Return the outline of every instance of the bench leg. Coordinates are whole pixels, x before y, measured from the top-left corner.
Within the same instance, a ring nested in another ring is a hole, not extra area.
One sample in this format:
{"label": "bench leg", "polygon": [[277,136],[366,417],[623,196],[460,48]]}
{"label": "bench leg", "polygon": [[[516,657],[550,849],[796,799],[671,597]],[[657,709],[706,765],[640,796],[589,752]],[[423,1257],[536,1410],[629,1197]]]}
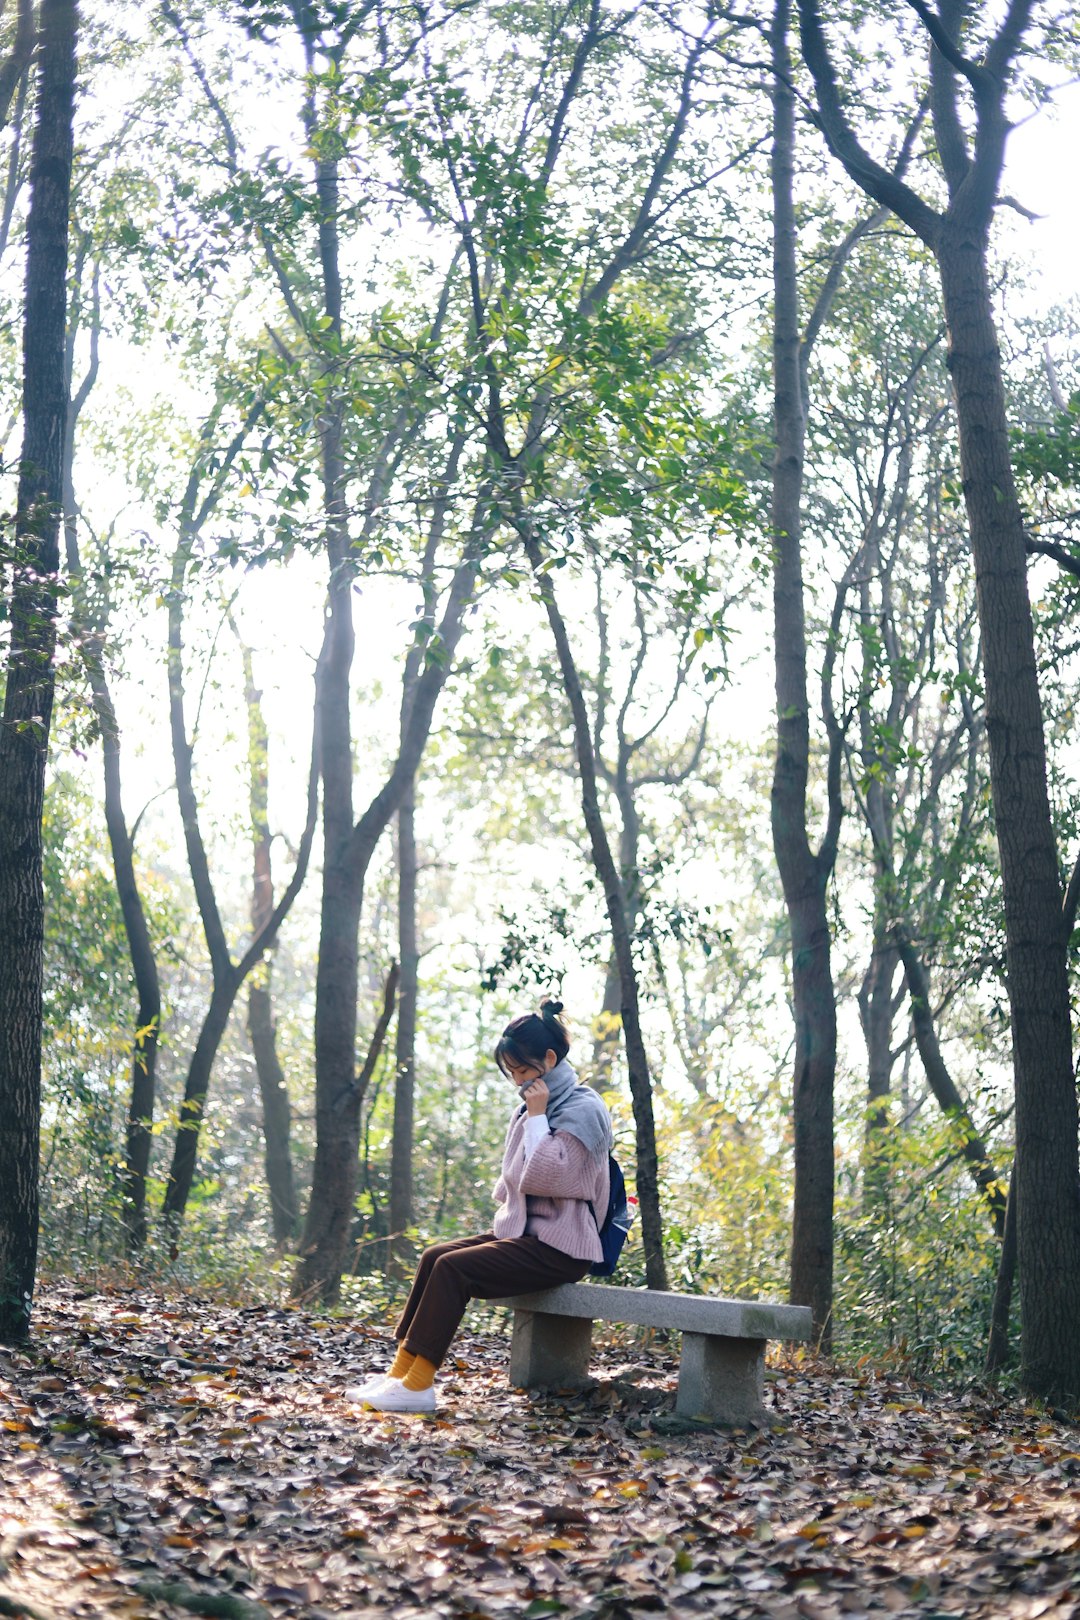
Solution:
{"label": "bench leg", "polygon": [[768,1426],[769,1418],[763,1403],[765,1340],[728,1338],[683,1332],[676,1409],[678,1416],[709,1419],[737,1426]]}
{"label": "bench leg", "polygon": [[522,1388],[553,1387],[576,1387],[588,1382],[592,1329],[592,1321],[516,1309],[514,1316],[509,1375],[511,1385]]}

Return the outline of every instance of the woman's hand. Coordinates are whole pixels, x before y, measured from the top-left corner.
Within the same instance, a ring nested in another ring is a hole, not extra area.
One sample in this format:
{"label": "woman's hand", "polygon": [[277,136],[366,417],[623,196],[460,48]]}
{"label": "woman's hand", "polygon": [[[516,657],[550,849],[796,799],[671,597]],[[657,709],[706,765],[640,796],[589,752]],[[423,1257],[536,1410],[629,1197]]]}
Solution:
{"label": "woman's hand", "polygon": [[549,1090],[543,1078],[539,1077],[527,1085],[521,1094],[525,1103],[528,1115],[537,1116],[545,1113],[549,1096]]}

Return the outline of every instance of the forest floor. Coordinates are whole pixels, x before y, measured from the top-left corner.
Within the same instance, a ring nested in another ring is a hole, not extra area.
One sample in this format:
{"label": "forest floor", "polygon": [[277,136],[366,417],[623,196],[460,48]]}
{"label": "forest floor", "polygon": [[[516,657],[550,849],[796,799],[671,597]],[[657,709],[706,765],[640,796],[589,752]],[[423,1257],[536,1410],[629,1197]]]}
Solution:
{"label": "forest floor", "polygon": [[1080,1431],[1019,1404],[928,1388],[867,1366],[848,1372],[820,1362],[781,1362],[769,1370],[767,1399],[777,1420],[771,1432],[677,1431],[672,1419],[676,1363],[671,1350],[612,1339],[595,1354],[596,1387],[584,1395],[531,1395],[507,1387],[508,1340],[495,1333],[461,1334],[436,1418],[388,1418],[351,1405],[345,1388],[387,1361],[389,1329],[273,1308],[232,1308],[195,1299],[53,1286],[41,1291],[28,1347],[0,1353],[0,1615],[179,1619],[192,1613],[283,1620],[580,1616],[608,1620],[653,1612],[778,1620],[858,1620],[858,1615],[1080,1619]]}

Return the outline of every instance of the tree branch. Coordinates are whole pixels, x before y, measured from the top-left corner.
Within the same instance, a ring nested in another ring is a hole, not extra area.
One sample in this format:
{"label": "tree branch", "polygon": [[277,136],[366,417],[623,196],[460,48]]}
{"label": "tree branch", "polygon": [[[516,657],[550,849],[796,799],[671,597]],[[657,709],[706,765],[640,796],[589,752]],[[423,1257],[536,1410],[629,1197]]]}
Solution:
{"label": "tree branch", "polygon": [[6,127],[13,97],[32,60],[35,44],[34,0],[18,0],[15,40],[11,51],[0,67],[0,128]]}
{"label": "tree branch", "polygon": [[1029,554],[1040,554],[1048,556],[1055,560],[1063,569],[1080,580],[1080,556],[1057,542],[1040,539],[1029,534],[1025,538],[1025,548]]}
{"label": "tree branch", "polygon": [[842,103],[835,72],[822,25],[817,0],[798,0],[803,57],[814,81],[818,102],[818,121],[829,147],[855,182],[877,201],[892,210],[932,249],[941,227],[941,216],[901,179],[871,158],[856,136]]}

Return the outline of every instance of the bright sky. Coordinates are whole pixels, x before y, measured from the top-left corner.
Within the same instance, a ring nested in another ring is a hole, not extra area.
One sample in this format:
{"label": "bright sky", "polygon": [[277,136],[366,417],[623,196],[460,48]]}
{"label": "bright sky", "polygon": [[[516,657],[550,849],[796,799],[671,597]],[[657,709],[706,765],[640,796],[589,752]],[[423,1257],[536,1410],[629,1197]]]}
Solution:
{"label": "bright sky", "polygon": [[1016,244],[1037,265],[1041,286],[1041,308],[1046,308],[1080,294],[1080,203],[1075,170],[1076,155],[1080,152],[1080,85],[1074,84],[1060,91],[1056,107],[1017,127],[1010,136],[1003,192],[1040,217],[1032,223],[1017,217]]}

